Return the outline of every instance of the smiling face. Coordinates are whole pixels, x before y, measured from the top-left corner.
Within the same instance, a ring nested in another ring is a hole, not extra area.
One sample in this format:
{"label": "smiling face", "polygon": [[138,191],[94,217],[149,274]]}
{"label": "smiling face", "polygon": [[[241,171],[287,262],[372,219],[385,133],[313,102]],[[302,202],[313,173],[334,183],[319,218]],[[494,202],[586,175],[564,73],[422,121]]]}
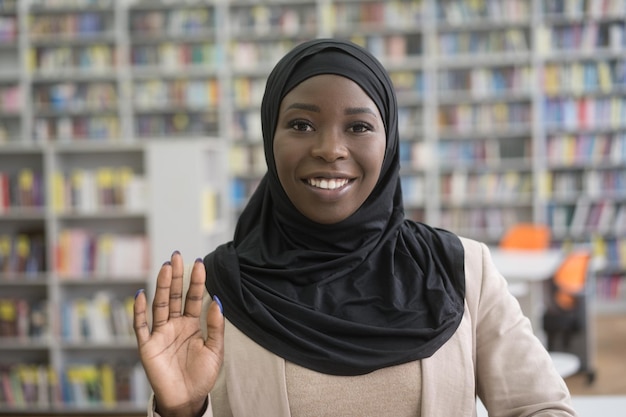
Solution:
{"label": "smiling face", "polygon": [[290,91],[282,100],[273,144],[274,157],[279,180],[288,197],[300,212],[317,223],[332,224],[342,221],[351,215],[364,203],[378,181],[385,153],[386,139],[383,120],[375,104],[359,85],[347,78],[335,75],[319,75],[307,79]]}

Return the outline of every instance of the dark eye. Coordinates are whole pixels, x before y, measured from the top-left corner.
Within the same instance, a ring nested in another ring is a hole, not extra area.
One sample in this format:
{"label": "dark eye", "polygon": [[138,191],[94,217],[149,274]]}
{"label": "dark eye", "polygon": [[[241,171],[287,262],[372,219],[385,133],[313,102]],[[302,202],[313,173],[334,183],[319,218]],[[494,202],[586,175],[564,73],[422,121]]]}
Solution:
{"label": "dark eye", "polygon": [[373,131],[372,126],[367,123],[362,122],[358,122],[356,123],[355,123],[350,126],[350,130],[355,133],[364,133],[369,131]]}
{"label": "dark eye", "polygon": [[294,120],[288,123],[289,128],[293,129],[297,131],[302,132],[311,131],[312,129],[311,123],[305,120]]}

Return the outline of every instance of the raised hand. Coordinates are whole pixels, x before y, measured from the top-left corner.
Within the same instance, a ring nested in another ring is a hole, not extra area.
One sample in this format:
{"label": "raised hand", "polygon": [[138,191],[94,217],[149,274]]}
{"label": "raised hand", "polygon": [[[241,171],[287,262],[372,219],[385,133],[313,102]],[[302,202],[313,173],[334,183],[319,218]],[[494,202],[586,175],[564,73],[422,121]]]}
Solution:
{"label": "raised hand", "polygon": [[198,415],[217,378],[223,359],[224,333],[224,320],[219,302],[212,302],[207,313],[207,339],[203,337],[200,318],[205,287],[205,269],[201,260],[196,260],[193,266],[190,284],[183,307],[183,274],[184,266],[182,256],[175,251],[170,261],[162,265],[157,278],[157,286],[152,307],[152,329],[150,329],[146,312],[147,304],[146,294],[142,290],[136,297],[134,307],[134,326],[140,357],[148,379],[154,392],[158,410],[161,415],[190,416]]}

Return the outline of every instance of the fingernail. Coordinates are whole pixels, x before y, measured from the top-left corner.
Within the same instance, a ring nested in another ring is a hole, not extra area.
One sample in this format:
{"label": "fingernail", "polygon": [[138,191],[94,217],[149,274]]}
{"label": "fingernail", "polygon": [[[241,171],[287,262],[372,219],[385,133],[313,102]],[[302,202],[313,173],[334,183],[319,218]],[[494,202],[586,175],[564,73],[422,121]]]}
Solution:
{"label": "fingernail", "polygon": [[172,253],[172,256],[179,254],[180,254],[180,251],[176,250]]}
{"label": "fingernail", "polygon": [[162,266],[169,265],[171,265],[171,262],[169,261],[165,261]]}
{"label": "fingernail", "polygon": [[220,309],[220,311],[223,315],[223,307],[221,301],[217,295],[215,295],[214,294],[213,299],[218,305]]}
{"label": "fingernail", "polygon": [[137,290],[137,291],[134,297],[136,300],[137,298],[138,297],[140,293],[144,292],[144,289],[141,289]]}
{"label": "fingernail", "polygon": [[195,262],[198,263],[198,262],[202,262],[204,260],[201,258],[196,258]]}

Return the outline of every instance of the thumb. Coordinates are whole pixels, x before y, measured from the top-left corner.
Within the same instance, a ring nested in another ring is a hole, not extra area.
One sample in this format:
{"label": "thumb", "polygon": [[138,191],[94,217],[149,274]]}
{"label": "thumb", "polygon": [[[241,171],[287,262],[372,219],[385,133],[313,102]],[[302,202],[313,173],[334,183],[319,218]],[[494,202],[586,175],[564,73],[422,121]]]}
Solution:
{"label": "thumb", "polygon": [[213,297],[213,301],[209,307],[207,313],[206,321],[207,325],[207,338],[204,345],[211,350],[220,358],[220,363],[223,358],[224,350],[224,329],[225,323],[222,304],[219,298],[215,294]]}

